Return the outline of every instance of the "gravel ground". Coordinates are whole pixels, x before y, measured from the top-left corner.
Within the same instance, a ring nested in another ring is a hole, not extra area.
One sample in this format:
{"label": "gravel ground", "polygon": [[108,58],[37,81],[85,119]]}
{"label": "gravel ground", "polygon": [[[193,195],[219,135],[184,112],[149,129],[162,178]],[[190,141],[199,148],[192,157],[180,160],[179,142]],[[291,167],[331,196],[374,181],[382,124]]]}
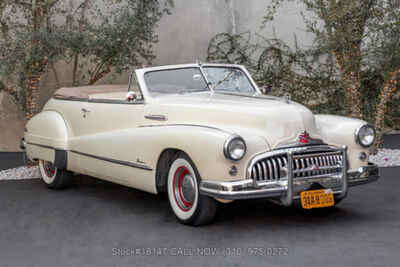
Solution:
{"label": "gravel ground", "polygon": [[[16,180],[33,179],[41,177],[38,167],[17,167],[19,168],[7,169],[9,170],[0,171],[0,180]],[[381,167],[385,167],[400,166],[400,149],[380,149],[377,155],[370,155],[370,161],[377,164]]]}
{"label": "gravel ground", "polygon": [[32,179],[39,178],[41,177],[38,166],[32,167],[28,167],[24,166],[22,167],[14,168],[6,170],[0,171],[0,180],[17,180]]}
{"label": "gravel ground", "polygon": [[369,160],[374,163],[378,164],[381,167],[385,167],[400,166],[400,149],[379,149],[377,155],[371,155]]}

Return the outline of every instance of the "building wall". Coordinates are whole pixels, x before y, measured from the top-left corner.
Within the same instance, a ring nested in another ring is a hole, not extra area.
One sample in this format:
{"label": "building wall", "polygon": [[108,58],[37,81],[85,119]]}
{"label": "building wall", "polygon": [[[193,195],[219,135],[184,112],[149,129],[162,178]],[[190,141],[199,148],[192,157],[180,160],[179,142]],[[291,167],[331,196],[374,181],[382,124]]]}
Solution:
{"label": "building wall", "polygon": [[231,13],[231,8],[232,4],[231,0],[175,0],[175,6],[172,11],[172,15],[163,17],[158,30],[159,42],[156,46],[155,51],[157,57],[154,63],[158,65],[167,64],[175,64],[193,62],[197,59],[202,60],[206,59],[208,43],[211,38],[218,33],[223,32],[232,32]]}
{"label": "building wall", "polygon": [[278,11],[276,19],[273,23],[269,23],[265,28],[261,29],[264,13],[270,0],[175,0],[175,7],[171,16],[165,16],[161,21],[158,32],[160,41],[157,45],[155,50],[157,57],[154,63],[158,65],[194,62],[196,59],[205,60],[207,56],[207,50],[208,44],[211,38],[218,33],[225,32],[236,34],[250,31],[255,41],[257,41],[257,34],[267,37],[273,37],[275,32],[276,36],[289,43],[293,44],[295,34],[300,43],[305,44],[309,43],[311,39],[309,34],[305,32],[305,27],[299,11],[302,7],[293,2],[284,4]]}

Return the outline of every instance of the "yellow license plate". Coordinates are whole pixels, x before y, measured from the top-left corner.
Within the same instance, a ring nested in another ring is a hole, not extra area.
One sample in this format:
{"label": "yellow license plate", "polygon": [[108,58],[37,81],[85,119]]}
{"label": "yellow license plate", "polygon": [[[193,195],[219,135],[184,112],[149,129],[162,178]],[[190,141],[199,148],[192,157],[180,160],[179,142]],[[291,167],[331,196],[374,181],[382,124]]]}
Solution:
{"label": "yellow license plate", "polygon": [[306,209],[319,208],[329,207],[334,205],[334,197],[333,193],[331,189],[324,189],[320,190],[313,190],[301,192],[300,196],[301,198],[301,202],[302,208]]}

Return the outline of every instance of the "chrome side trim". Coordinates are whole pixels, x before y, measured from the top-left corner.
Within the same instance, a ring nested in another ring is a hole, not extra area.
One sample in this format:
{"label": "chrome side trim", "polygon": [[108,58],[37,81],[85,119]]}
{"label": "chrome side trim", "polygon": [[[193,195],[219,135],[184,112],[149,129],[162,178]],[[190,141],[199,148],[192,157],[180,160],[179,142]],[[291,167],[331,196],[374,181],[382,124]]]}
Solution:
{"label": "chrome side trim", "polygon": [[105,161],[116,164],[130,167],[137,168],[145,170],[152,171],[153,169],[149,166],[143,164],[133,163],[131,162],[118,160],[104,157],[94,155],[81,152],[74,150],[70,150],[71,153],[73,153],[88,157],[89,157],[100,160]]}
{"label": "chrome side trim", "polygon": [[[109,158],[93,155],[74,150],[62,150],[64,151],[82,155],[87,157],[91,157],[100,160],[110,162],[116,164],[142,169],[150,171],[154,170],[151,167],[144,164],[135,163],[124,161]],[[27,142],[26,144],[37,146],[49,149],[53,149],[57,151],[58,149],[54,147],[50,146]]]}
{"label": "chrome side trim", "polygon": [[128,104],[126,105],[133,104],[145,104],[144,100],[140,100],[130,101],[124,100],[106,99],[89,99],[88,102],[90,103],[94,103],[111,104]]}
{"label": "chrome side trim", "polygon": [[59,96],[55,95],[54,97],[53,95],[53,99],[57,100],[74,101],[84,102],[88,102],[88,98],[76,97],[71,97],[73,96],[68,97],[64,96]]}
{"label": "chrome side trim", "polygon": [[221,129],[216,127],[203,125],[191,124],[159,124],[155,125],[143,125],[137,126],[141,128],[152,127],[164,127],[173,126],[171,127],[178,126],[195,127],[199,127],[211,129],[226,133],[227,134],[231,135],[235,133],[231,132],[230,132],[226,130]]}
{"label": "chrome side trim", "polygon": [[151,120],[162,121],[166,121],[168,120],[167,116],[163,115],[158,115],[148,114],[150,115],[145,115],[144,118]]}
{"label": "chrome side trim", "polygon": [[26,142],[26,144],[32,145],[44,148],[51,149],[56,149],[56,148],[51,146],[39,144],[30,142]]}
{"label": "chrome side trim", "polygon": [[59,96],[55,96],[52,98],[56,100],[69,101],[74,101],[83,102],[94,103],[113,104],[124,104],[128,105],[145,104],[144,100],[139,100],[132,102],[131,102],[124,100],[103,99],[94,99],[75,97],[67,97]]}

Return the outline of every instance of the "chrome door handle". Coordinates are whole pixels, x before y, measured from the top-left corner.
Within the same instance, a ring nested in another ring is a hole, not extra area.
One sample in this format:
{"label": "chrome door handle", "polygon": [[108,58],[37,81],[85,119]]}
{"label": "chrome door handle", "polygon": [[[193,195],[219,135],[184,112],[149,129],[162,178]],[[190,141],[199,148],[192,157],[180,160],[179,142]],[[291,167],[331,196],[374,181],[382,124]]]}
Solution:
{"label": "chrome door handle", "polygon": [[83,117],[86,118],[87,113],[88,113],[91,111],[84,108],[81,109],[81,110],[83,113]]}

